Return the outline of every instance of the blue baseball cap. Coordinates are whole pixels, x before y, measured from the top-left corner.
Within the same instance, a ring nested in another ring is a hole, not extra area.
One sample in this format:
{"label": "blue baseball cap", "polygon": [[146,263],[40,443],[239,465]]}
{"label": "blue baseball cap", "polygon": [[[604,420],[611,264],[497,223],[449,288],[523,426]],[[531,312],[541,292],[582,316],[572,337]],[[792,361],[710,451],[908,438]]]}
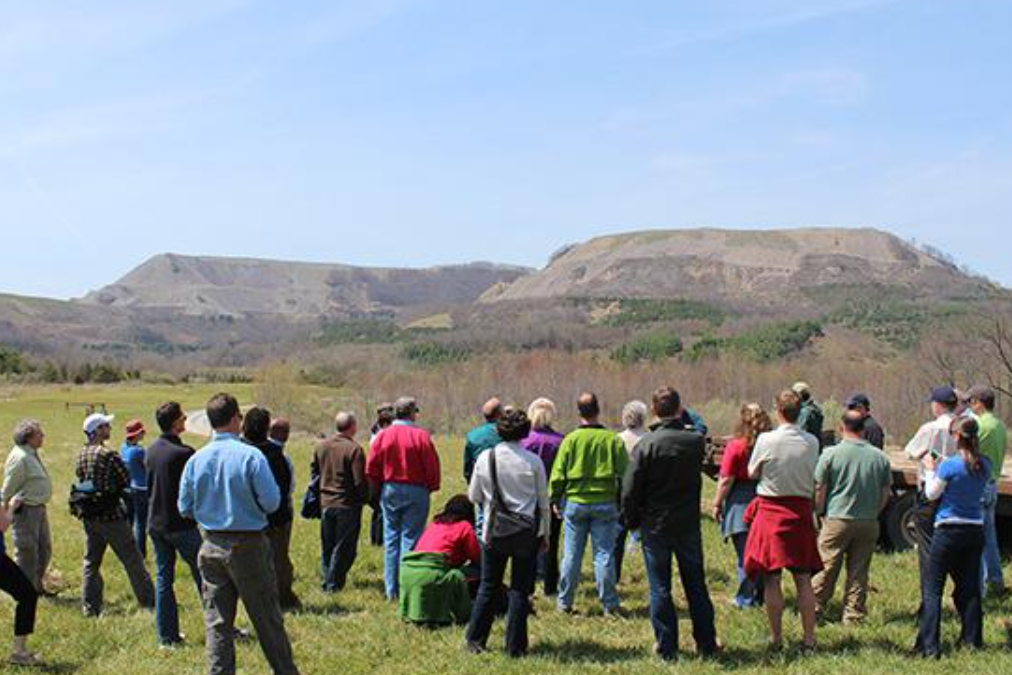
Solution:
{"label": "blue baseball cap", "polygon": [[929,402],[951,405],[956,405],[958,402],[958,397],[954,388],[950,386],[942,386],[932,390]]}
{"label": "blue baseball cap", "polygon": [[871,404],[869,397],[865,394],[861,393],[857,393],[852,395],[846,400],[846,409],[853,409],[860,406],[870,410]]}

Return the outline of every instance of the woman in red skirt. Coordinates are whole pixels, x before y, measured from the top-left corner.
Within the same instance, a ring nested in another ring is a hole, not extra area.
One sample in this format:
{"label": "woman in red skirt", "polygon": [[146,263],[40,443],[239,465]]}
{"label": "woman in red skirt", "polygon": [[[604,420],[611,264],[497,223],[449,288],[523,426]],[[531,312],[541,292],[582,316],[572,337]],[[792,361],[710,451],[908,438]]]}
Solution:
{"label": "woman in red skirt", "polygon": [[745,572],[752,579],[761,575],[764,580],[764,598],[771,631],[771,648],[782,648],[782,620],[785,604],[781,584],[783,570],[789,570],[794,577],[804,632],[803,650],[807,652],[815,649],[816,601],[812,586],[812,575],[823,568],[818,548],[813,506],[815,487],[815,469],[818,461],[819,443],[815,437],[801,430],[796,424],[801,410],[801,398],[792,391],[785,391],[778,395],[776,402],[779,427],[758,437],[749,465],[749,476],[758,481],[757,496],[745,514],[750,527],[745,556]]}

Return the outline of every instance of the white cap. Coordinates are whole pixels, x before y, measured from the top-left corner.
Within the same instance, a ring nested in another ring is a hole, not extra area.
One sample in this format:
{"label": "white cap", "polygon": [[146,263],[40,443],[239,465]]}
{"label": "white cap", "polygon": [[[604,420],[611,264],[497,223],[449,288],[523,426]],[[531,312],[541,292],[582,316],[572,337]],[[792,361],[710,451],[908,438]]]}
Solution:
{"label": "white cap", "polygon": [[83,431],[89,436],[93,434],[97,428],[105,424],[111,424],[115,418],[115,415],[107,415],[99,413],[94,413],[85,418],[83,425]]}

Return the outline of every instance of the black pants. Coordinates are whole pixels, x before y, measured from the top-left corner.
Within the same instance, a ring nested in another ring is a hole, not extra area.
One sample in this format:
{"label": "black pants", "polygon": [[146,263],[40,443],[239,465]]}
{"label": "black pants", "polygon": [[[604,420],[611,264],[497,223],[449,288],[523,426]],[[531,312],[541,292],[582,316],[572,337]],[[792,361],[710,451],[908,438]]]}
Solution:
{"label": "black pants", "polygon": [[[924,599],[926,595],[925,585],[927,580],[934,530],[934,523],[939,503],[926,500],[928,499],[919,491],[915,508],[913,536],[917,547],[921,598],[921,604],[918,609],[917,615],[919,622],[924,612]],[[914,650],[921,651],[923,647],[921,643],[921,636],[919,632]]]}
{"label": "black pants", "polygon": [[625,525],[620,522],[616,535],[615,546],[613,553],[613,557],[615,569],[615,581],[616,585],[620,584],[628,533]]}
{"label": "black pants", "polygon": [[491,630],[496,610],[496,596],[503,582],[507,564],[512,559],[511,581],[509,586],[506,635],[506,648],[509,655],[515,657],[525,654],[528,648],[528,619],[530,612],[530,602],[529,593],[535,573],[537,554],[537,545],[533,539],[529,548],[519,553],[505,554],[488,547],[483,548],[481,581],[466,633],[466,639],[469,644],[484,648]]}
{"label": "black pants", "polygon": [[12,597],[16,601],[15,626],[14,636],[25,636],[33,634],[35,625],[38,594],[33,584],[14,561],[4,553],[0,555],[0,589]]}
{"label": "black pants", "polygon": [[977,525],[942,525],[935,529],[927,571],[927,578],[921,582],[924,592],[918,642],[922,653],[927,656],[940,656],[941,647],[942,597],[947,576],[951,576],[954,582],[954,602],[962,624],[960,643],[966,646],[979,647],[983,646],[983,617],[981,591],[981,560],[984,543],[983,527]]}
{"label": "black pants", "polygon": [[328,508],[323,511],[321,521],[322,564],[323,582],[323,589],[328,592],[335,592],[343,589],[346,583],[347,575],[356,559],[362,518],[361,506],[350,508]]}
{"label": "black pants", "polygon": [[546,596],[557,596],[560,573],[559,550],[562,528],[562,519],[556,516],[553,511],[550,518],[550,531],[547,551],[540,551],[537,555],[537,568],[535,578],[532,579],[531,590],[532,595],[538,578],[544,581],[544,592]]}
{"label": "black pants", "polygon": [[383,521],[382,513],[378,504],[372,507],[372,512],[370,526],[370,545],[381,547],[384,546]]}

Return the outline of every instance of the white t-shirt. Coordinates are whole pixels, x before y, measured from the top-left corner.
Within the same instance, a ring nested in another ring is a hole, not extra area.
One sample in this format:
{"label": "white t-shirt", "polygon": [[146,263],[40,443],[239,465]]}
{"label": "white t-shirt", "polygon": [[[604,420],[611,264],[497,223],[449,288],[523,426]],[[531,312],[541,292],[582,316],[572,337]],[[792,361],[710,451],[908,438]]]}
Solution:
{"label": "white t-shirt", "polygon": [[547,477],[543,462],[538,456],[526,450],[518,442],[504,442],[478,456],[469,487],[469,499],[484,510],[482,540],[487,542],[487,531],[494,497],[490,466],[490,455],[495,452],[497,479],[500,494],[509,511],[533,517],[540,511],[539,536],[548,536],[550,524],[549,499],[547,489]]}
{"label": "white t-shirt", "polygon": [[956,438],[951,432],[951,425],[955,415],[947,413],[923,425],[905,447],[905,453],[909,458],[920,461],[918,472],[920,484],[924,481],[925,468],[923,462],[923,458],[930,454],[943,459],[957,454]]}
{"label": "white t-shirt", "polygon": [[631,455],[634,448],[639,441],[647,432],[645,429],[637,429],[627,428],[618,434],[618,435],[625,445],[627,452]]}
{"label": "white t-shirt", "polygon": [[772,431],[761,434],[757,439],[748,467],[749,476],[758,480],[757,494],[768,497],[798,497],[813,498],[815,490],[815,472],[819,457],[819,442],[816,437],[800,429],[797,425],[785,424]]}

